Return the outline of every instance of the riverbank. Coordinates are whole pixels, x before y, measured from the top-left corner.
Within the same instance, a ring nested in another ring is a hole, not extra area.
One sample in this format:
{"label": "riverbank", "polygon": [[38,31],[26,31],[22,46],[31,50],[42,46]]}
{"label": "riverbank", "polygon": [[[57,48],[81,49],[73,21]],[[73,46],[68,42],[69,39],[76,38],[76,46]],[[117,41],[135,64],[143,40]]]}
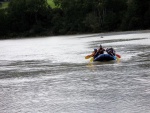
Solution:
{"label": "riverbank", "polygon": [[[52,33],[47,31],[48,32],[43,32],[38,34],[28,33],[30,32],[26,33],[22,33],[18,34],[13,33],[15,34],[11,34],[7,36],[0,37],[0,40],[11,39],[16,39],[31,38],[43,37],[54,36],[63,36],[61,35],[56,35]],[[150,30],[134,30],[132,31],[119,31],[107,32],[95,33],[78,33],[72,34],[74,33],[70,34],[64,34],[64,36],[80,35],[90,35],[89,38],[91,35],[92,34],[92,36],[103,36],[114,35],[125,34],[140,33],[149,33],[150,31]]]}

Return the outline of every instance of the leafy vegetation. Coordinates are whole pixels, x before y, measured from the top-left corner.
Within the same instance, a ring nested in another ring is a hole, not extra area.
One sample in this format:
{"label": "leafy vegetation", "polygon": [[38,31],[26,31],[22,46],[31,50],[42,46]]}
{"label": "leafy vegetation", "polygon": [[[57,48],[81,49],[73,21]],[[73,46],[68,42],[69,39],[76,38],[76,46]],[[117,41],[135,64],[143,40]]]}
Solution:
{"label": "leafy vegetation", "polygon": [[9,37],[16,36],[28,36],[49,35],[53,35],[83,33],[91,33],[111,31],[131,30],[146,29],[150,29],[150,1],[146,0],[140,1],[142,0],[91,0],[93,1],[87,0],[11,0],[7,8],[0,8],[0,36],[5,36]]}
{"label": "leafy vegetation", "polygon": [[47,0],[48,4],[53,8],[55,8],[56,7],[53,1],[54,0]]}
{"label": "leafy vegetation", "polygon": [[[0,4],[0,9],[3,9],[8,7],[9,2],[4,2]],[[47,3],[53,8],[55,8],[56,7],[53,1],[54,0],[47,0]]]}

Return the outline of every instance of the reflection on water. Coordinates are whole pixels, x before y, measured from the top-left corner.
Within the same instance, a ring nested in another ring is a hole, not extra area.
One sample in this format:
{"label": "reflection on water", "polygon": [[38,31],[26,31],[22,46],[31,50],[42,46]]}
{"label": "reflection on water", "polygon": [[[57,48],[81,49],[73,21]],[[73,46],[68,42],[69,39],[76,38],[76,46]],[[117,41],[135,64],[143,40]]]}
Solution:
{"label": "reflection on water", "polygon": [[[0,106],[0,113],[71,113],[148,113],[150,110],[150,72],[149,68],[150,66],[150,42],[149,44],[150,37],[150,33],[133,33],[129,34],[110,34],[112,35],[103,34],[103,38],[100,38],[99,34],[92,35],[66,36],[31,39],[26,39],[6,40],[0,41]],[[101,43],[105,48],[111,46],[116,49],[117,53],[121,55],[121,59],[117,61],[105,62],[98,62],[90,63],[90,59],[84,59],[84,57],[92,52],[93,48],[97,48]]]}

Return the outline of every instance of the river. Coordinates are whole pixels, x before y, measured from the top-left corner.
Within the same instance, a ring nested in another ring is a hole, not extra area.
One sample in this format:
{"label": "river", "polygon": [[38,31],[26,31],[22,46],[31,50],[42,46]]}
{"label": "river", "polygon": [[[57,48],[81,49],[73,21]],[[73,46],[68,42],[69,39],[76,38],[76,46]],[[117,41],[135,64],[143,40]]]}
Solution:
{"label": "river", "polygon": [[[42,37],[26,39],[9,39],[0,41],[0,113],[150,113],[150,31],[138,31],[134,32],[125,32],[93,34],[80,35],[60,36]],[[100,62],[96,62],[90,63],[88,59],[83,58],[92,52],[94,48],[98,48],[101,43],[104,48],[113,47],[121,57],[120,61]]]}

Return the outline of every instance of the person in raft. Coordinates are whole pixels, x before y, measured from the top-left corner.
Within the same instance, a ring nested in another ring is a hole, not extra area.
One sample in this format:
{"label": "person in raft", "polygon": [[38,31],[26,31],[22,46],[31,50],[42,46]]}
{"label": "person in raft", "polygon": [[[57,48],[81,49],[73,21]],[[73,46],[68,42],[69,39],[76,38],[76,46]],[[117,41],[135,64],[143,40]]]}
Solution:
{"label": "person in raft", "polygon": [[99,50],[95,49],[94,50],[91,55],[91,56],[95,58],[96,55],[98,51]]}
{"label": "person in raft", "polygon": [[92,54],[86,56],[85,59],[87,59],[91,57],[97,58],[95,57],[99,56],[97,55],[104,54],[105,49],[101,46],[103,45],[100,45],[99,49],[94,49],[94,52],[93,50]]}
{"label": "person in raft", "polygon": [[95,54],[94,57],[95,59],[98,55],[103,54],[104,54],[105,49],[101,46],[103,45],[100,45],[99,48]]}
{"label": "person in raft", "polygon": [[92,52],[92,54],[86,56],[85,59],[87,59],[95,56],[97,52],[97,49],[93,49],[95,50]]}
{"label": "person in raft", "polygon": [[107,48],[106,51],[109,55],[113,56],[117,55],[116,54],[115,50],[111,47],[112,48]]}

